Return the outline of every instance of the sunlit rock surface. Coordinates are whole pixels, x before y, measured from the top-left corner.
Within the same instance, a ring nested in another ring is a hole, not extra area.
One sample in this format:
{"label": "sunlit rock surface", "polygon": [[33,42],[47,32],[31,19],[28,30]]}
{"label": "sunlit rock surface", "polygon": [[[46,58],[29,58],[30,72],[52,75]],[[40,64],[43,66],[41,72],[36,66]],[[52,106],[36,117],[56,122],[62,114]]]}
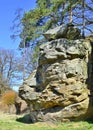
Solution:
{"label": "sunlit rock surface", "polygon": [[79,120],[83,120],[91,118],[93,115],[93,109],[92,82],[93,76],[92,49],[92,43],[90,43],[90,40],[86,40],[82,39],[73,40],[62,38],[54,40],[53,40],[44,44],[40,46],[40,51],[37,70],[32,73],[28,79],[24,81],[23,85],[20,87],[19,92],[20,97],[26,101],[27,102],[30,109],[30,113],[32,122],[41,121],[54,121],[54,122],[58,121]]}
{"label": "sunlit rock surface", "polygon": [[79,31],[81,30],[73,26],[75,25],[72,24],[65,24],[67,25],[64,24],[62,25],[57,27],[53,29],[48,30],[48,31],[43,34],[44,35],[46,39],[50,41],[51,40],[53,40],[61,38],[66,38],[72,40],[73,40],[77,39],[81,37],[80,34],[81,31]]}

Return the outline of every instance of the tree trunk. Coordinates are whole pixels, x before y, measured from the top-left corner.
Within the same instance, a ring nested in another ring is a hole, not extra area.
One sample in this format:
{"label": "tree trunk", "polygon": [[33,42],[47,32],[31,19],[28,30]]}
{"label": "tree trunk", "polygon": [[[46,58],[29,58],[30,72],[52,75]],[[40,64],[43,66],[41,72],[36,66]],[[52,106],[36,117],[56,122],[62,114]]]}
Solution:
{"label": "tree trunk", "polygon": [[21,102],[19,103],[15,102],[16,113],[18,116],[21,112]]}
{"label": "tree trunk", "polygon": [[84,33],[85,25],[85,14],[84,16],[85,10],[85,2],[86,1],[82,0],[82,22],[83,26],[82,31],[82,37],[85,38],[85,31]]}
{"label": "tree trunk", "polygon": [[72,2],[70,2],[69,11],[69,22],[72,23],[72,18],[73,14],[72,9]]}
{"label": "tree trunk", "polygon": [[62,25],[64,22],[64,13],[65,5],[65,1],[62,5]]}

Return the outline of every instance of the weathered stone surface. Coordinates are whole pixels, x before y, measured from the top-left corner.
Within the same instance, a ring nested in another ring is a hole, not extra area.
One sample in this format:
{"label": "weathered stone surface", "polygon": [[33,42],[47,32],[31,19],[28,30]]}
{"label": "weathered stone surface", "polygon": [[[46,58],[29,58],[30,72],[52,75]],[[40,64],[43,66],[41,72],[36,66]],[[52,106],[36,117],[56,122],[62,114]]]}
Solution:
{"label": "weathered stone surface", "polygon": [[32,100],[33,101],[38,99],[39,94],[36,92],[35,93],[36,81],[36,69],[24,82],[22,86],[20,87],[20,91],[19,96],[21,97],[28,102]]}
{"label": "weathered stone surface", "polygon": [[47,40],[48,38],[49,42],[50,40],[54,40],[60,38],[66,38],[72,40],[80,38],[80,30],[74,27],[74,25],[70,24],[65,25],[65,24],[62,25],[57,27],[53,29],[48,30],[48,31],[43,34]]}
{"label": "weathered stone surface", "polygon": [[26,78],[23,84],[25,84],[34,88],[36,85],[36,71],[35,69],[27,79]]}
{"label": "weathered stone surface", "polygon": [[89,40],[80,39],[82,40],[80,40],[58,39],[48,42],[40,47],[40,53],[38,63],[38,67],[36,73],[35,73],[31,75],[29,80],[26,80],[19,90],[19,95],[28,103],[31,113],[31,118],[32,122],[41,121],[58,121],[77,120],[82,120],[90,118],[93,116],[93,103],[92,99],[93,96],[91,87],[93,84],[92,82],[93,76],[92,52],[92,48]]}

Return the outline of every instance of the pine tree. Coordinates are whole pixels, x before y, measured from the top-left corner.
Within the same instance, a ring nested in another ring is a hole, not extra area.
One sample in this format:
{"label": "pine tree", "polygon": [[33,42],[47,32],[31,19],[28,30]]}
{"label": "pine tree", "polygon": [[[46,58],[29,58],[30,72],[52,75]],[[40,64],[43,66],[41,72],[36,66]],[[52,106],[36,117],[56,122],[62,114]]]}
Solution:
{"label": "pine tree", "polygon": [[[35,47],[37,44],[39,45],[46,41],[42,35],[45,32],[49,29],[50,29],[63,24],[71,23],[73,24],[82,30],[82,33],[83,37],[90,32],[92,32],[93,24],[93,4],[93,0],[42,0],[36,0],[36,8],[25,13],[21,20],[22,29],[20,33],[20,37],[22,40],[19,46],[21,48],[25,46],[26,47],[30,46],[31,48],[35,49]],[[34,58],[34,56],[32,57]],[[34,61],[36,60],[32,60]]]}

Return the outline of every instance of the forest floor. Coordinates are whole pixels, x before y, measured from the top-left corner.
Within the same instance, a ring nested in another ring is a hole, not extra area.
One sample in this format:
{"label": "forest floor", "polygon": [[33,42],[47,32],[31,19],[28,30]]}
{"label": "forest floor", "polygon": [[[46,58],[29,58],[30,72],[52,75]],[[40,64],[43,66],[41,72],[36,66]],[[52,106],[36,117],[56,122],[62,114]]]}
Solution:
{"label": "forest floor", "polygon": [[11,114],[0,113],[0,130],[93,130],[93,122],[79,121],[81,122],[75,122],[59,123],[54,124],[52,123],[48,122],[44,123],[46,122],[31,123],[29,119],[29,115],[28,114],[24,115],[17,115],[13,114],[9,115]]}

